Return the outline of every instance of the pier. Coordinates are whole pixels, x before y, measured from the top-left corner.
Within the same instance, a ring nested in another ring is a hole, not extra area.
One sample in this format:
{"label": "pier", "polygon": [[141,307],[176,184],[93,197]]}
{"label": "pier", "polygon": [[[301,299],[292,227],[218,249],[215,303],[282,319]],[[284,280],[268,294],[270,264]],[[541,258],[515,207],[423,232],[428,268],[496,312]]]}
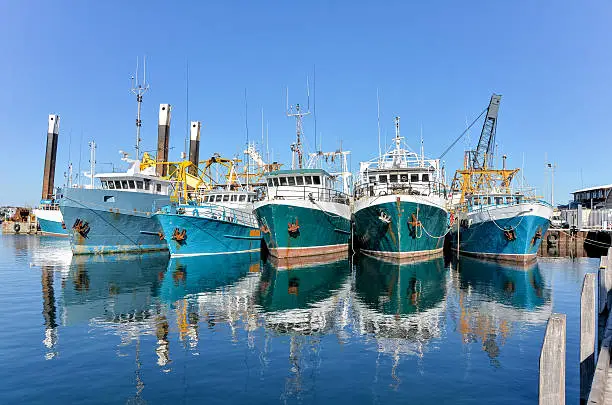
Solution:
{"label": "pier", "polygon": [[[609,247],[606,255],[601,257],[598,273],[587,273],[583,280],[580,302],[580,401],[583,404],[612,404],[612,376],[610,359],[612,344],[612,247]],[[565,404],[566,342],[566,315],[554,313],[549,319],[540,355],[539,398],[539,405]]]}

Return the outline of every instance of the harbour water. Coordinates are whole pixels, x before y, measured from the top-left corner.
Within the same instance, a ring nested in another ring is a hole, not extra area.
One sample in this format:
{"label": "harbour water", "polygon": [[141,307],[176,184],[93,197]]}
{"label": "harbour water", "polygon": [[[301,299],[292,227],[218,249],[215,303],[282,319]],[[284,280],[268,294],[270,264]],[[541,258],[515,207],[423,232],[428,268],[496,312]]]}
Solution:
{"label": "harbour water", "polygon": [[398,267],[359,255],[352,264],[342,261],[303,269],[277,270],[254,254],[228,256],[169,259],[167,252],[138,255],[72,257],[68,239],[19,235],[1,235],[0,246],[0,404],[214,403],[398,403],[427,404],[458,403],[533,404],[538,399],[538,360],[547,320],[551,312],[567,313],[567,404],[579,401],[579,311],[580,289],[584,274],[597,270],[598,259],[540,259],[535,268],[513,269],[469,259],[451,265],[440,259]]}

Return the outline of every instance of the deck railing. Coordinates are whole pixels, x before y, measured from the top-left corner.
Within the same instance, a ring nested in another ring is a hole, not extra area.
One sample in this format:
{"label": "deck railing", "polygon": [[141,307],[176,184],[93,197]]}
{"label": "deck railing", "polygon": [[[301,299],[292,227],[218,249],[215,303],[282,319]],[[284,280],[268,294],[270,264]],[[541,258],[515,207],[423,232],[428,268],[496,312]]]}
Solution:
{"label": "deck railing", "polygon": [[201,217],[233,223],[239,224],[250,227],[257,228],[258,226],[257,220],[254,214],[215,204],[204,204],[202,205],[181,205],[177,210],[177,214],[182,215],[196,217]]}
{"label": "deck railing", "polygon": [[366,183],[360,184],[355,187],[355,198],[358,199],[365,197],[381,196],[394,194],[397,195],[410,195],[433,196],[438,196],[446,198],[448,194],[448,189],[443,183],[432,181],[428,182],[412,183]]}
{"label": "deck railing", "polygon": [[267,193],[258,200],[306,200],[326,202],[333,202],[348,205],[350,204],[350,199],[348,195],[337,190],[310,186],[291,186],[285,187],[281,186],[274,189],[274,193],[269,194]]}

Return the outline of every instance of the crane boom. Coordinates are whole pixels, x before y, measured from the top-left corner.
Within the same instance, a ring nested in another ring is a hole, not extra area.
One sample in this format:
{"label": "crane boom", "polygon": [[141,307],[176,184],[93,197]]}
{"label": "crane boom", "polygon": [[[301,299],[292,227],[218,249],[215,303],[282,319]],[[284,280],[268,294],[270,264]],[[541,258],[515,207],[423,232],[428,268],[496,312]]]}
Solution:
{"label": "crane boom", "polygon": [[471,166],[475,169],[486,169],[492,161],[495,143],[495,137],[496,125],[501,95],[493,94],[490,101],[479,140],[477,148],[472,154]]}

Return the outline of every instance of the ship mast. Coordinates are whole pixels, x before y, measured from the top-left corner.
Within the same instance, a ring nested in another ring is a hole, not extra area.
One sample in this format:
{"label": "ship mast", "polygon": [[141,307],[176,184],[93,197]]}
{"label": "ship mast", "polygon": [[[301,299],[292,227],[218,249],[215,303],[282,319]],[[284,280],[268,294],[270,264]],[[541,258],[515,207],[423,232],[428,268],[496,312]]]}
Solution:
{"label": "ship mast", "polygon": [[310,114],[308,80],[307,83],[308,106],[307,111],[303,111],[299,103],[294,106],[289,106],[288,101],[288,89],[287,92],[287,117],[295,117],[296,121],[296,142],[290,145],[292,153],[292,169],[296,169],[296,155],[297,157],[297,169],[303,169],[303,156],[302,137],[303,133],[302,118]]}
{"label": "ship mast", "polygon": [[143,94],[149,89],[149,85],[146,81],[146,56],[143,62],[143,79],[142,84],[139,80],[139,61],[137,57],[137,59],[135,76],[131,76],[131,92],[136,95],[137,103],[136,134],[136,142],[135,146],[136,160],[139,160],[140,156],[140,146],[141,137],[140,139],[141,119],[141,106],[143,98]]}

